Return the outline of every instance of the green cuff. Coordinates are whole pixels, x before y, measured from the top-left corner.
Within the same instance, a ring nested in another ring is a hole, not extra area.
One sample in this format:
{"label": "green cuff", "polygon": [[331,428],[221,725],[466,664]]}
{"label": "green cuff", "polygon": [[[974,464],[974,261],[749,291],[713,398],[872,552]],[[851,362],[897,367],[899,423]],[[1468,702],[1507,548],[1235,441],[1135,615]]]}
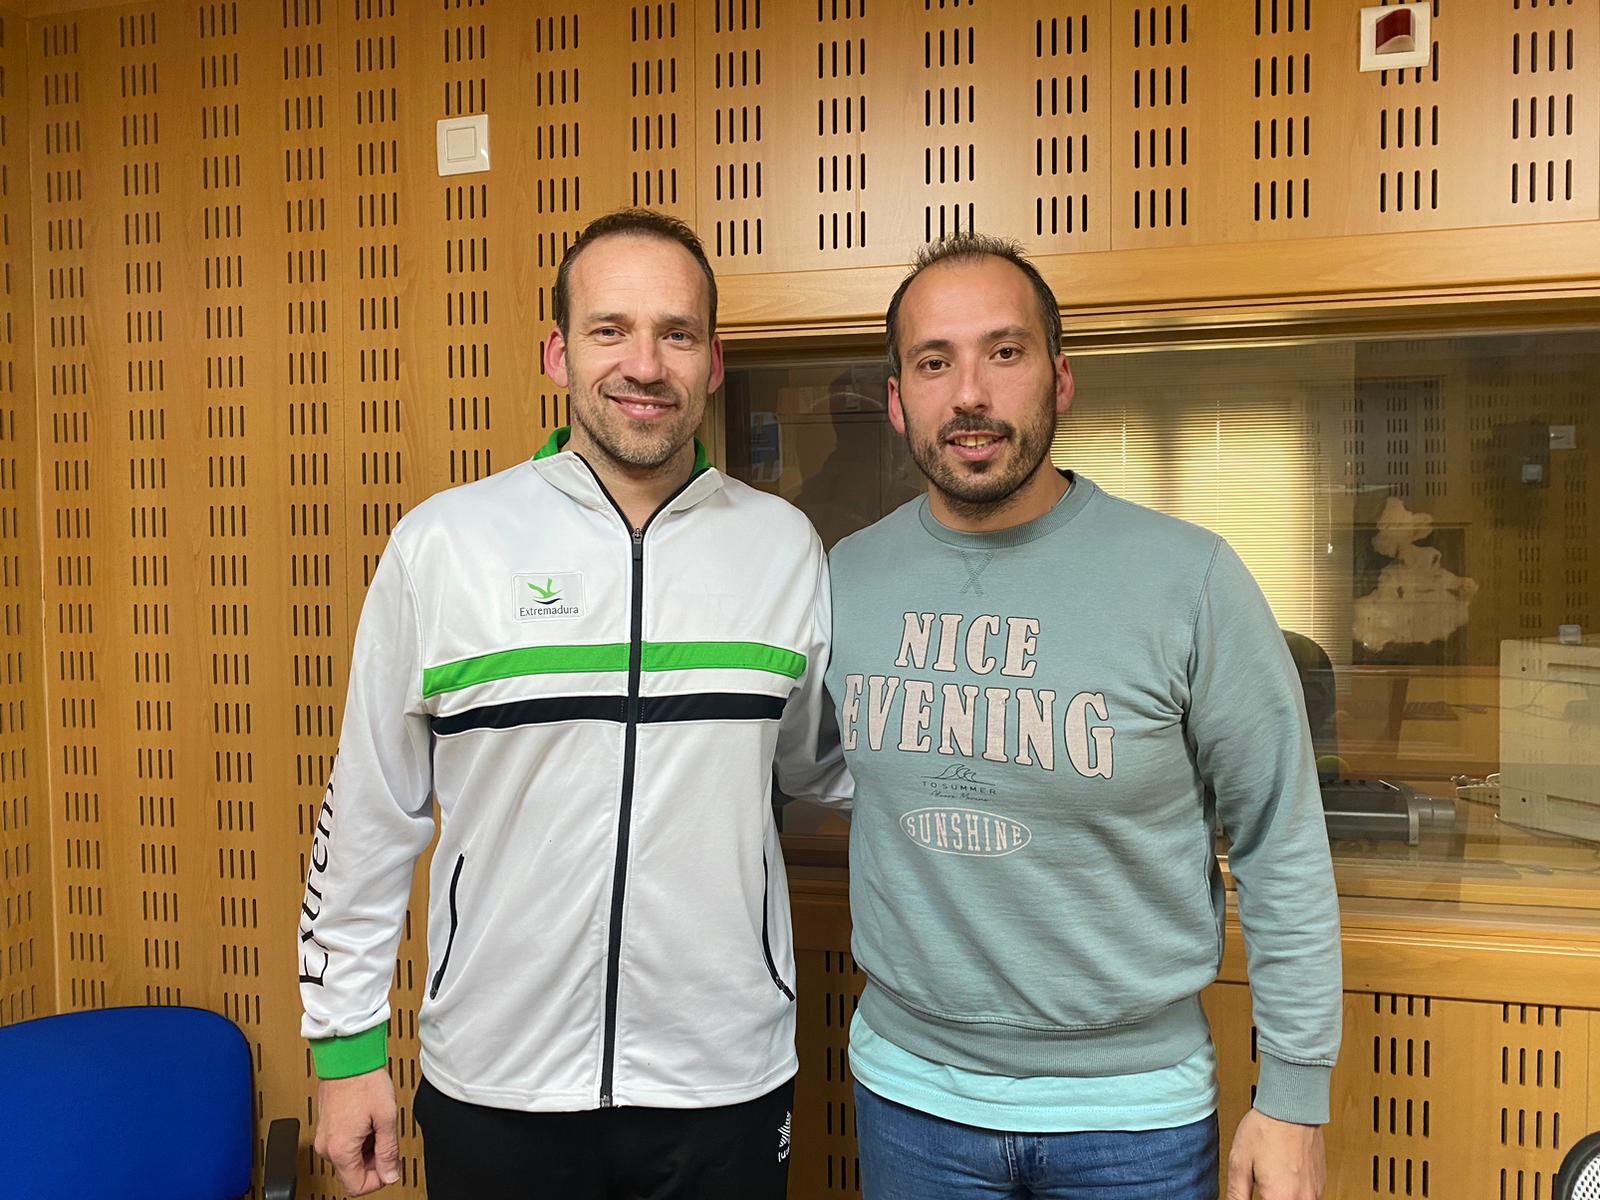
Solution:
{"label": "green cuff", "polygon": [[1288,1062],[1263,1049],[1260,1055],[1259,1079],[1254,1107],[1266,1115],[1282,1121],[1308,1125],[1323,1125],[1329,1122],[1332,1065],[1303,1064]]}
{"label": "green cuff", "polygon": [[311,1040],[310,1044],[318,1077],[324,1080],[340,1079],[367,1073],[387,1066],[387,1044],[388,1020],[356,1035]]}

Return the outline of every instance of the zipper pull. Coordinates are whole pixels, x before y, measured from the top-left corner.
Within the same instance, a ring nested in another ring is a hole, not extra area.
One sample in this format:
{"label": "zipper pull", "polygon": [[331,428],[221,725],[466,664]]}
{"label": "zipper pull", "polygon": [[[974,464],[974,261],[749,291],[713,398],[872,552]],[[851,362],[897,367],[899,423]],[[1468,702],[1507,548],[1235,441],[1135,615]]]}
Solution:
{"label": "zipper pull", "polygon": [[642,560],[643,554],[643,531],[639,529],[632,529],[632,556],[635,561]]}

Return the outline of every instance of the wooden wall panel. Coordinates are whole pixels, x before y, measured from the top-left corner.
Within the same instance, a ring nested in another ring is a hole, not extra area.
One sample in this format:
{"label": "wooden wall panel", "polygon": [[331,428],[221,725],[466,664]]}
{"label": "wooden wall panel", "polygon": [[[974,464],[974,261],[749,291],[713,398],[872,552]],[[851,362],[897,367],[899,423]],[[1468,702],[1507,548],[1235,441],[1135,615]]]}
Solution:
{"label": "wooden wall panel", "polygon": [[783,57],[770,14],[775,5],[754,0],[715,0],[695,7],[694,51],[698,66],[694,73],[693,109],[709,120],[709,136],[690,159],[697,171],[695,215],[718,271],[762,271],[770,224],[793,228],[794,214],[783,214],[776,201],[786,192],[780,188],[771,205],[765,200],[774,165],[772,127],[779,92],[774,75],[775,64]]}
{"label": "wooden wall panel", "polygon": [[[349,429],[346,381],[352,370],[345,302],[348,267],[340,228],[355,149],[350,136],[352,108],[359,129],[387,98],[375,92],[350,100],[339,88],[352,49],[331,8],[318,0],[292,0],[279,13],[250,12],[242,34],[261,56],[266,103],[250,105],[251,182],[268,209],[258,332],[268,336],[260,360],[264,424],[272,433],[272,450],[258,468],[277,484],[275,501],[259,515],[273,543],[267,564],[284,651],[267,675],[279,722],[277,743],[263,743],[262,766],[276,775],[275,803],[262,804],[259,821],[270,832],[264,844],[295,846],[294,858],[272,854],[269,888],[259,888],[249,914],[263,932],[264,952],[274,963],[285,920],[296,925],[314,831],[323,818],[323,790],[333,765],[357,592],[351,589],[347,494]],[[258,1070],[266,1082],[260,1108],[264,1115],[294,1114],[311,1127],[309,1052],[287,1053],[284,1039],[297,1025],[299,1004],[293,979],[285,986],[271,972],[271,1027]],[[335,1194],[332,1173],[307,1152],[304,1179],[314,1196]]]}
{"label": "wooden wall panel", "polygon": [[1217,240],[1225,204],[1216,187],[1202,186],[1215,178],[1227,149],[1222,139],[1225,78],[1218,7],[1174,1],[1157,5],[1121,0],[1112,4],[1113,103],[1111,202],[1114,247],[1161,247]]}
{"label": "wooden wall panel", "polygon": [[1592,83],[1600,25],[1595,6],[1469,3],[1447,0],[1435,4],[1434,60],[1428,68],[1363,74],[1353,71],[1353,16],[1356,6],[1260,1],[1219,10],[1226,53],[1223,157],[1251,168],[1221,181],[1222,240],[1237,241],[1596,219],[1595,120],[1600,96]]}
{"label": "wooden wall panel", "polygon": [[581,31],[599,25],[599,19],[570,8],[537,14],[533,19],[531,74],[534,90],[531,172],[532,205],[521,204],[518,215],[532,223],[533,251],[517,294],[532,293],[531,327],[518,323],[514,328],[525,343],[537,338],[538,359],[517,377],[533,379],[537,423],[544,428],[558,428],[568,421],[567,396],[541,373],[545,337],[554,324],[553,279],[562,255],[590,211],[583,207],[586,186],[592,204],[601,204],[598,143],[605,142],[592,115],[594,103],[584,104],[585,86],[591,99],[599,88],[595,63],[581,52]]}
{"label": "wooden wall panel", "polygon": [[784,101],[769,108],[767,119],[778,145],[795,147],[781,168],[771,155],[764,162],[764,187],[771,200],[768,212],[786,266],[822,268],[869,261],[866,201],[871,183],[866,154],[868,64],[866,6],[863,0],[829,1],[812,12],[799,6],[787,6],[777,14],[780,44],[792,49],[769,60],[767,69],[779,78],[775,88]]}
{"label": "wooden wall panel", "polygon": [[[1375,227],[1382,230],[1444,227],[1463,220],[1451,221],[1453,206],[1461,204],[1461,188],[1473,186],[1469,172],[1456,173],[1465,158],[1466,140],[1479,120],[1463,119],[1478,108],[1460,89],[1481,85],[1481,78],[1467,75],[1456,45],[1445,56],[1435,39],[1435,55],[1429,68],[1378,73],[1376,104],[1372,100],[1373,76],[1353,79],[1341,76],[1366,116],[1363,171],[1355,177],[1371,185],[1375,173],[1377,212],[1372,211],[1370,190],[1362,209],[1353,208],[1347,220],[1361,230]],[[1374,154],[1371,124],[1374,106],[1377,110],[1377,140]],[[1353,188],[1353,197],[1359,204],[1361,189]]]}
{"label": "wooden wall panel", "polygon": [[[1102,196],[1092,195],[1089,181],[1107,160],[1109,56],[1104,53],[1106,3],[1060,6],[926,0],[910,9],[844,4],[823,7],[814,23],[805,6],[795,6],[792,40],[817,47],[815,69],[801,87],[799,113],[778,112],[778,133],[821,143],[812,176],[810,147],[777,146],[774,168],[785,185],[813,200],[815,244],[798,240],[813,231],[808,221],[782,223],[770,254],[774,268],[904,263],[928,238],[967,228],[1012,232],[1038,253],[1108,247]],[[854,195],[854,221],[841,203],[815,203]],[[999,75],[1009,86],[992,86]]]}
{"label": "wooden wall panel", "polygon": [[[926,238],[965,224],[1017,237],[1036,255],[1214,245],[1596,219],[1600,214],[1597,94],[1585,71],[1600,37],[1600,3],[1540,6],[1497,0],[1439,0],[1436,63],[1426,71],[1359,74],[1352,65],[1359,0],[1262,0],[1227,6],[1092,0],[1064,8],[1021,0],[930,0],[904,7],[829,0],[817,5],[688,0],[540,14],[630,53],[590,60],[583,110],[591,122],[591,165],[573,180],[573,213],[647,200],[694,217],[722,274],[731,280],[905,263]],[[810,299],[790,290],[796,318]]]}
{"label": "wooden wall panel", "polygon": [[[442,179],[426,164],[418,183],[427,199],[422,212],[433,220],[445,247],[442,277],[424,291],[427,325],[443,321],[446,344],[443,378],[437,378],[437,358],[425,355],[421,361],[434,367],[435,377],[424,379],[425,394],[444,398],[442,414],[436,399],[431,413],[434,434],[448,453],[448,470],[428,490],[479,479],[497,470],[494,440],[495,365],[510,378],[517,363],[507,353],[517,341],[511,335],[509,297],[501,290],[491,298],[492,260],[505,249],[503,240],[513,221],[495,222],[494,215],[515,216],[508,193],[514,172]],[[442,106],[421,108],[426,121],[488,112],[491,63],[498,62],[506,85],[526,74],[516,54],[528,24],[516,31],[493,28],[493,45],[498,59],[490,59],[491,29],[484,4],[447,9],[440,42],[444,50],[434,91],[443,97]],[[517,119],[532,110],[522,87],[508,87],[507,102],[496,107],[497,127],[492,131],[514,150],[507,168],[517,166],[529,128]],[[504,459],[497,466],[509,466],[514,459]]]}
{"label": "wooden wall panel", "polygon": [[[779,70],[790,72],[780,95],[794,97],[775,106],[768,120],[776,141],[767,162],[775,194],[765,270],[826,269],[908,261],[918,242],[928,199],[921,184],[939,150],[927,139],[928,121],[938,119],[926,63],[938,60],[931,42],[937,18],[952,16],[948,5],[888,5],[857,0],[829,0],[823,5],[778,5],[774,19],[782,26],[778,42],[801,50],[779,58]],[[946,146],[946,174],[953,181],[955,139]]]}
{"label": "wooden wall panel", "polygon": [[[419,245],[421,198],[414,189],[423,164],[415,160],[432,151],[410,135],[420,123],[408,119],[431,92],[427,42],[408,20],[419,11],[410,5],[398,16],[395,0],[362,0],[343,33],[351,69],[341,74],[342,107],[355,110],[355,128],[346,131],[349,151],[331,257],[340,260],[345,341],[350,353],[344,378],[342,411],[347,464],[357,469],[345,488],[349,585],[356,596],[365,591],[390,530],[412,498],[426,495],[423,393],[414,378],[421,366],[410,355],[430,333],[416,307],[420,262],[431,248]],[[447,251],[476,257],[480,247],[464,238]],[[407,81],[404,107],[399,85]]]}
{"label": "wooden wall panel", "polygon": [[50,804],[44,730],[47,721],[41,677],[45,667],[41,626],[37,449],[38,430],[34,372],[33,267],[29,155],[29,116],[26,23],[9,10],[0,10],[0,1025],[55,1011],[55,945]]}
{"label": "wooden wall panel", "polygon": [[[41,247],[39,416],[46,422],[48,651],[57,775],[61,996],[44,1008],[169,1001],[213,1007],[239,1021],[256,1047],[259,1112],[311,1117],[312,1067],[297,1033],[299,1002],[289,955],[312,841],[333,759],[351,635],[363,591],[395,520],[433,490],[479,477],[529,451],[556,414],[535,414],[525,388],[495,390],[493,377],[528,379],[536,349],[526,332],[541,304],[522,273],[557,222],[528,227],[533,178],[514,168],[533,123],[505,106],[503,172],[443,182],[433,171],[433,121],[487,107],[492,61],[501,61],[508,101],[535,86],[521,71],[534,23],[514,10],[496,26],[473,4],[432,12],[379,0],[342,10],[318,0],[267,6],[222,1],[92,11],[34,25],[35,242]],[[5,758],[7,823],[27,819],[32,840],[8,849],[8,950],[32,975],[6,971],[7,996],[19,1017],[40,1008],[38,971],[52,966],[34,931],[44,906],[16,879],[49,850],[20,784],[21,756]],[[420,923],[408,920],[394,995],[394,1072],[405,1101],[415,1084],[415,1012],[425,965]],[[421,1195],[418,1142],[405,1114],[403,1194]],[[313,1197],[339,1195],[333,1176],[306,1151],[303,1178]],[[7,472],[0,485],[24,490],[30,476]]]}
{"label": "wooden wall panel", "polygon": [[[703,133],[697,128],[696,83],[699,64],[695,5],[689,0],[645,0],[616,8],[616,16],[625,16],[628,52],[626,90],[619,93],[626,103],[610,105],[612,120],[626,129],[629,192],[601,208],[624,204],[650,207],[692,220],[696,211],[697,162],[704,147]],[[726,114],[714,108],[708,117],[711,136],[746,145],[760,141],[760,108],[746,101],[729,105]],[[617,30],[602,26],[601,46],[623,47]],[[742,6],[747,14],[756,0],[716,0],[716,4]],[[715,228],[702,228],[708,247],[715,247]],[[752,25],[747,15],[741,23],[747,31]],[[729,248],[715,253],[732,253],[731,238]],[[758,10],[753,24],[760,25]]]}
{"label": "wooden wall panel", "polygon": [[847,951],[848,936],[834,949],[797,949],[797,1041],[802,1067],[796,1082],[795,1098],[797,1150],[791,1166],[790,1193],[795,1199],[860,1194],[859,1162],[856,1149],[855,1104],[848,1058],[848,1032],[865,979]]}
{"label": "wooden wall panel", "polygon": [[[1600,213],[1600,169],[1594,150],[1600,138],[1600,91],[1594,84],[1600,65],[1600,14],[1594,5],[1544,5],[1516,0],[1473,13],[1477,36],[1441,53],[1441,125],[1456,142],[1456,152],[1449,156],[1442,186],[1448,189],[1441,202],[1453,224],[1467,226],[1595,219]],[[1452,0],[1452,13],[1471,11]],[[1400,90],[1391,86],[1391,102],[1401,100]]]}
{"label": "wooden wall panel", "polygon": [[[85,73],[79,22],[64,18],[36,25],[29,71],[33,106],[29,131],[35,165],[33,235],[35,248],[38,396],[41,450],[41,552],[45,585],[45,657],[48,679],[52,804],[58,853],[54,870],[58,954],[57,1003],[62,1009],[106,1004],[111,993],[105,943],[108,858],[119,849],[106,846],[100,746],[95,716],[106,699],[100,680],[109,663],[108,613],[100,612],[91,572],[114,573],[114,557],[97,554],[89,541],[111,470],[104,423],[91,419],[84,232],[88,215],[84,187]],[[151,515],[131,514],[130,530]]]}
{"label": "wooden wall panel", "polygon": [[[86,110],[117,118],[84,121],[87,272],[84,297],[89,318],[90,416],[102,431],[105,460],[89,464],[101,477],[89,558],[109,594],[127,598],[97,613],[109,638],[97,707],[108,875],[107,907],[99,926],[108,962],[121,968],[115,992],[137,1003],[184,1003],[196,980],[248,972],[248,960],[224,955],[214,922],[184,924],[184,912],[219,884],[219,871],[196,851],[216,825],[206,810],[213,793],[205,787],[208,738],[180,737],[179,728],[217,734],[216,752],[225,754],[221,723],[234,730],[244,714],[218,695],[207,712],[198,681],[207,615],[243,626],[245,614],[206,606],[207,594],[229,585],[217,570],[241,571],[238,555],[209,556],[208,571],[191,571],[178,548],[188,542],[202,506],[181,499],[202,456],[173,452],[195,433],[183,398],[239,374],[233,357],[175,358],[168,347],[182,343],[185,320],[238,330],[238,273],[231,296],[209,287],[188,310],[174,302],[192,283],[176,250],[193,242],[178,235],[185,216],[177,209],[184,137],[185,82],[159,59],[171,34],[150,6],[122,9],[113,21],[81,24]],[[243,466],[236,456],[205,454],[205,525],[237,533],[244,519],[231,494],[217,497],[212,485],[240,484]],[[236,173],[234,165],[222,154],[186,161],[219,178]],[[229,865],[236,876],[248,875],[250,863],[236,853]],[[233,584],[233,598],[243,598],[243,580]]]}
{"label": "wooden wall panel", "polygon": [[[978,196],[992,202],[1001,194],[988,181],[988,172],[1000,166],[1013,90],[980,88],[984,78],[976,39],[981,18],[976,2],[925,3],[909,22],[914,41],[894,56],[912,66],[912,82],[904,93],[900,137],[914,159],[897,172],[903,186],[915,188],[916,200],[906,208],[913,221],[913,238],[919,243],[978,228]],[[986,51],[990,37],[1005,38],[1006,23],[984,21]],[[984,172],[980,179],[977,148],[980,141],[985,149]],[[995,215],[985,212],[985,224],[992,226]]]}
{"label": "wooden wall panel", "polygon": [[723,275],[905,263],[928,237],[972,227],[1015,234],[1035,253],[1110,248],[1106,192],[1110,147],[1108,1],[1092,0],[1069,7],[990,0],[932,0],[901,7],[829,0],[821,5],[721,2],[700,6],[698,67],[702,119],[697,221]]}
{"label": "wooden wall panel", "polygon": [[[78,107],[41,138],[47,161],[57,145],[82,148],[63,164],[62,220],[81,207],[85,232],[53,252],[61,263],[39,301],[60,306],[59,327],[84,329],[81,350],[68,338],[58,351],[49,453],[57,516],[45,535],[62,577],[46,591],[62,703],[53,707],[64,756],[59,802],[68,821],[57,897],[72,921],[63,1007],[152,1002],[194,1003],[227,1012],[255,1043],[261,1111],[304,1111],[306,1054],[288,1040],[299,1004],[282,949],[298,903],[314,802],[297,812],[295,778],[326,774],[336,660],[343,673],[344,635],[332,622],[328,502],[328,451],[326,313],[314,288],[326,270],[303,240],[324,226],[316,193],[326,169],[315,96],[295,89],[318,74],[317,55],[297,35],[312,9],[209,4],[136,6],[64,20],[42,31],[60,85],[43,89],[47,112],[62,95]],[[99,586],[81,603],[64,585],[82,537]]]}
{"label": "wooden wall panel", "polygon": [[1340,173],[1348,169],[1340,150],[1355,141],[1350,127],[1355,115],[1344,105],[1319,103],[1324,95],[1337,94],[1339,82],[1352,79],[1352,72],[1340,70],[1342,50],[1352,42],[1348,22],[1319,6],[1325,17],[1313,25],[1311,3],[1262,2],[1227,6],[1223,14],[1223,40],[1229,55],[1221,80],[1229,111],[1238,115],[1230,130],[1246,169],[1229,176],[1221,203],[1225,238],[1234,241],[1344,233],[1353,209],[1366,203],[1367,191],[1342,181]]}
{"label": "wooden wall panel", "polygon": [[1031,202],[1032,212],[990,230],[1017,237],[1029,255],[1108,250],[1111,246],[1111,107],[1112,59],[1109,42],[1110,3],[1092,1],[1066,6],[1052,4],[1025,6],[1016,19],[1032,44],[1023,46],[1020,57],[1032,60],[1032,95],[1020,119],[1032,138],[1032,181],[1023,198]]}
{"label": "wooden wall panel", "polygon": [[[425,217],[427,169],[432,166],[433,142],[420,137],[439,91],[440,53],[454,49],[433,10],[392,0],[362,0],[339,19],[339,57],[350,65],[337,73],[344,155],[337,172],[343,183],[330,256],[339,259],[337,286],[343,299],[342,335],[346,350],[339,411],[343,424],[343,546],[350,602],[343,615],[352,638],[362,598],[393,526],[412,505],[435,489],[431,476],[446,474],[430,442],[432,408],[440,397],[424,381],[438,364],[423,365],[430,353],[454,355],[455,345],[440,345],[438,316],[423,307],[442,293],[424,289],[441,274],[436,257],[477,262],[485,251],[475,236],[441,237]],[[391,1075],[401,1102],[401,1178],[410,1190],[420,1185],[420,1146],[408,1111],[418,1079],[416,1018],[426,975],[426,887],[419,875],[399,946],[390,1018]],[[312,1171],[329,1200],[341,1195],[332,1169],[312,1158]],[[475,46],[476,29],[464,35]],[[476,177],[461,178],[468,190]]]}
{"label": "wooden wall panel", "polygon": [[[1249,990],[1244,984],[1219,981],[1202,993],[1202,1003],[1213,1032],[1213,1041],[1218,1063],[1218,1119],[1223,1138],[1229,1138],[1239,1122],[1253,1105],[1258,1061]],[[1337,1200],[1339,1193],[1329,1190],[1329,1200]]]}

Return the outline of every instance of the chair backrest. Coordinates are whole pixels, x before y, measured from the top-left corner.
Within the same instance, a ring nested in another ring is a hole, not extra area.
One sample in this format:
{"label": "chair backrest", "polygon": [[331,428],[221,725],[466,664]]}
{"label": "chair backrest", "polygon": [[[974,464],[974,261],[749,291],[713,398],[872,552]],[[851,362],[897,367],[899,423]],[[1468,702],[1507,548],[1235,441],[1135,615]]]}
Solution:
{"label": "chair backrest", "polygon": [[1591,1133],[1573,1146],[1568,1152],[1558,1173],[1552,1193],[1553,1200],[1600,1200],[1600,1133]]}
{"label": "chair backrest", "polygon": [[1315,755],[1320,758],[1339,754],[1339,744],[1336,712],[1338,699],[1335,674],[1329,657],[1323,648],[1310,638],[1291,630],[1282,630],[1301,683]]}
{"label": "chair backrest", "polygon": [[74,1200],[102,1196],[128,1200],[235,1200],[250,1189],[254,1138],[250,1050],[240,1030],[225,1018],[205,1010],[173,1007],[98,1009],[48,1017],[0,1028],[0,1125],[8,1148],[0,1174],[0,1200]]}

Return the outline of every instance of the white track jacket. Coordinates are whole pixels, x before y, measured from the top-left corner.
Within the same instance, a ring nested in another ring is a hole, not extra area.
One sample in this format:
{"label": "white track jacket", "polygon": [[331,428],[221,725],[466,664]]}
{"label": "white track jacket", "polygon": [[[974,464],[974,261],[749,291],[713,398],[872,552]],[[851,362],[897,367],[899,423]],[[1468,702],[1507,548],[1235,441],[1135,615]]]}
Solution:
{"label": "white track jacket", "polygon": [[356,636],[338,756],[318,817],[298,938],[304,1026],[323,1077],[351,1075],[385,1065],[389,994],[414,864],[440,826],[430,873],[427,974],[418,1020],[423,1074],[444,1093],[471,1103],[531,1111],[576,1111],[621,1104],[686,1108],[734,1104],[766,1093],[795,1073],[792,935],[785,873],[770,802],[773,769],[790,795],[843,802],[850,791],[822,686],[831,626],[826,560],[816,534],[798,510],[704,466],[636,532],[580,456],[562,450],[564,429],[531,462],[431,498],[398,523],[372,580]]}

